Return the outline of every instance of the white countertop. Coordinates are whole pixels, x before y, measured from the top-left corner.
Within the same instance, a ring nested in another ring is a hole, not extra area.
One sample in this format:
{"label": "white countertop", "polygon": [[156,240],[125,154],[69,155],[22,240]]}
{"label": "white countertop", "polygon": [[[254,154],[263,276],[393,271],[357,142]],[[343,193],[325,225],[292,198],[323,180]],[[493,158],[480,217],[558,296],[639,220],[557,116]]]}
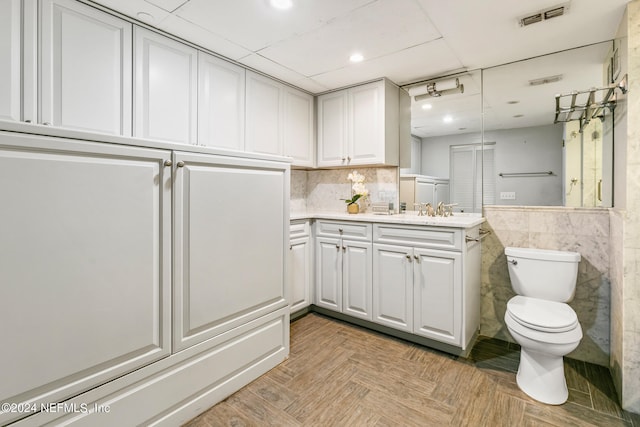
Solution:
{"label": "white countertop", "polygon": [[308,219],[323,219],[380,223],[390,223],[410,225],[419,225],[438,226],[456,228],[472,228],[485,222],[485,218],[481,217],[480,214],[456,213],[452,216],[448,217],[436,217],[418,216],[416,211],[409,211],[403,214],[383,215],[369,213],[349,214],[345,212],[334,212],[317,211],[315,212],[293,212],[289,215],[291,220]]}

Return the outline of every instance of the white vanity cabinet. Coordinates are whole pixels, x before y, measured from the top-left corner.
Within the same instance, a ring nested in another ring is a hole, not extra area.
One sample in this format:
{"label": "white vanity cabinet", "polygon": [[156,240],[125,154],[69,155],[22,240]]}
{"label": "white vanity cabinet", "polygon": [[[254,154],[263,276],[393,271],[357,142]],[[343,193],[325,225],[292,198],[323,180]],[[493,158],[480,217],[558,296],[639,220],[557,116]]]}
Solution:
{"label": "white vanity cabinet", "polygon": [[373,321],[397,329],[461,348],[464,352],[475,337],[479,324],[480,286],[480,245],[477,241],[465,242],[466,237],[478,239],[479,226],[470,229],[456,228],[376,224],[373,231],[374,239]]}
{"label": "white vanity cabinet", "polygon": [[244,150],[245,112],[245,69],[241,67],[206,53],[198,51],[198,145],[239,150]]}
{"label": "white vanity cabinet", "polygon": [[49,0],[37,1],[1,0],[2,12],[0,31],[0,86],[6,87],[0,100],[0,118],[11,120],[118,135],[131,136],[132,72],[132,24],[102,11],[73,0]]}
{"label": "white vanity cabinet", "polygon": [[[0,324],[4,350],[0,356],[3,372],[0,384],[0,401],[42,403],[60,402],[170,355],[171,351],[171,168],[164,165],[170,158],[170,151],[42,137],[0,131],[0,216],[2,223],[0,234],[0,310],[3,320]],[[0,413],[0,425],[30,413]]]}
{"label": "white vanity cabinet", "polygon": [[190,144],[196,144],[197,122],[197,93],[198,53],[196,49],[152,31],[136,26],[134,30],[134,136],[142,138]]}
{"label": "white vanity cabinet", "polygon": [[397,166],[399,159],[399,132],[400,127],[399,100],[399,88],[385,79],[378,81],[318,96],[318,120],[317,167],[360,165],[384,165]]}
{"label": "white vanity cabinet", "polygon": [[[174,327],[173,331],[174,351],[183,349],[215,336],[286,305],[286,263],[289,223],[284,223],[289,181],[289,170],[282,163],[184,152],[174,152],[173,162],[176,168],[174,182],[174,269],[173,274],[174,304],[173,309]],[[259,206],[259,217],[251,206],[238,206],[238,196],[250,194],[252,206]]]}
{"label": "white vanity cabinet", "polygon": [[289,294],[290,312],[294,313],[306,308],[311,304],[312,262],[312,247],[311,240],[310,225],[308,220],[293,220],[290,225],[289,258]]}
{"label": "white vanity cabinet", "polygon": [[372,320],[372,261],[371,224],[348,222],[339,222],[319,220],[315,224],[315,238],[316,280],[315,305],[355,317],[368,320]]}

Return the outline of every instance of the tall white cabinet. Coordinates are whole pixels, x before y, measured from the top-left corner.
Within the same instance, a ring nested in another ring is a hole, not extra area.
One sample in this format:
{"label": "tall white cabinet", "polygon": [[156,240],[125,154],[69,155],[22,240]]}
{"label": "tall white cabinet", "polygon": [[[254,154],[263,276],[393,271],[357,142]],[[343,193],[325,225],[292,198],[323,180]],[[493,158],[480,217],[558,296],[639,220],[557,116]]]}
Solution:
{"label": "tall white cabinet", "polygon": [[[62,401],[169,355],[171,350],[171,169],[163,163],[171,158],[168,151],[57,139],[0,132],[0,180],[1,216],[3,225],[0,231],[0,281],[2,292],[0,307],[4,321],[0,322],[4,351],[2,355],[3,379],[0,383],[0,401],[5,402],[34,402],[38,404]],[[0,425],[25,413],[15,413],[0,414]]]}
{"label": "tall white cabinet", "polygon": [[197,126],[197,87],[198,57],[196,49],[159,34],[140,27],[135,27],[134,32],[134,136],[142,138],[192,144],[196,142]]}
{"label": "tall white cabinet", "polygon": [[[174,202],[174,349],[181,350],[272,311],[286,303],[285,245],[288,240],[289,224],[283,221],[287,216],[285,199],[288,195],[288,174],[280,163],[182,152],[174,152],[173,160],[176,167]],[[251,205],[238,205],[238,195],[250,195]],[[259,207],[259,218],[256,217],[256,210],[253,206]]]}

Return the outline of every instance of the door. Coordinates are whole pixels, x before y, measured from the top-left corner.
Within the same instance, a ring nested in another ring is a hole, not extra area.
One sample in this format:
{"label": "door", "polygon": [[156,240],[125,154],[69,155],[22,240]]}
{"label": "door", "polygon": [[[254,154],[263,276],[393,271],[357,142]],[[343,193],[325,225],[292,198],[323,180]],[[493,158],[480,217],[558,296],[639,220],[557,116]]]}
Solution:
{"label": "door", "polygon": [[284,138],[285,154],[293,158],[293,166],[301,166],[314,167],[314,161],[314,101],[313,96],[307,94],[289,87],[285,87],[284,92],[284,103],[285,107],[284,114]]}
{"label": "door", "polygon": [[283,88],[281,84],[267,77],[248,71],[246,75],[246,150],[250,152],[278,155],[284,155],[283,134]]}
{"label": "door", "polygon": [[0,97],[0,119],[17,121],[21,120],[21,114],[22,62],[21,58],[22,48],[22,25],[21,4],[21,0],[0,0],[0,7],[3,12],[0,15],[0,93],[4,95]]}
{"label": "door", "polygon": [[349,89],[349,112],[350,134],[348,138],[348,148],[349,164],[353,165],[379,163],[384,162],[384,128],[385,124],[384,107],[384,82],[376,82]]}
{"label": "door", "polygon": [[316,261],[316,282],[315,303],[317,306],[340,312],[342,311],[342,269],[341,240],[336,238],[317,237],[315,249]]}
{"label": "door", "polygon": [[421,249],[415,248],[414,277],[414,333],[443,342],[461,347],[461,311],[462,297],[461,293],[462,281],[461,254],[456,252]]}
{"label": "door", "polygon": [[318,107],[318,157],[317,162],[319,167],[347,165],[347,98],[347,91],[338,91],[317,97]]}
{"label": "door", "polygon": [[135,41],[135,57],[134,136],[143,138],[183,143],[196,143],[197,126],[197,50],[157,33],[136,26],[134,31]]}
{"label": "door", "polygon": [[[3,318],[21,320],[0,322],[4,351],[0,356],[3,372],[0,384],[0,401],[42,403],[59,402],[169,355],[171,346],[171,169],[163,165],[170,153],[165,151],[0,132],[0,199],[0,216],[4,224],[0,228],[0,282],[2,289],[0,308]],[[0,425],[4,423],[18,414],[0,414]]]}
{"label": "door", "polygon": [[[184,152],[174,152],[175,177],[174,182],[174,350],[180,350],[220,334],[276,309],[286,305],[285,295],[286,273],[289,239],[288,202],[289,166],[282,163]],[[254,209],[238,206],[238,195],[251,194],[251,202],[260,207],[259,217]]]}
{"label": "door", "polygon": [[343,262],[343,296],[342,313],[369,320],[372,320],[372,243],[343,240],[342,244]]}
{"label": "door", "polygon": [[41,85],[39,123],[69,128],[127,136],[131,136],[132,74],[131,51],[132,24],[106,13],[72,0],[46,0],[40,3],[41,22],[40,71]]}
{"label": "door", "polygon": [[382,324],[401,330],[409,332],[413,331],[413,268],[412,248],[391,245],[373,244],[373,263],[374,267],[373,278],[373,321]]}
{"label": "door", "polygon": [[233,64],[200,51],[198,55],[198,141],[200,145],[238,150],[244,150],[245,76],[245,69]]}
{"label": "door", "polygon": [[302,309],[310,305],[311,266],[311,250],[309,237],[292,239],[290,243],[289,257],[289,300],[292,313]]}

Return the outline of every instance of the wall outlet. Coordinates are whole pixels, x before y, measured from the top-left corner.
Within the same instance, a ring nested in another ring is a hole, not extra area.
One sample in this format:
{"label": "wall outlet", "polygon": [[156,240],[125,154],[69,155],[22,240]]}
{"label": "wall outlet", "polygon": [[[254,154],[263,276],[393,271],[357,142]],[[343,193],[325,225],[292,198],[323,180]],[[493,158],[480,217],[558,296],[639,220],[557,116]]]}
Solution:
{"label": "wall outlet", "polygon": [[500,200],[515,200],[516,198],[516,193],[514,192],[500,192]]}

